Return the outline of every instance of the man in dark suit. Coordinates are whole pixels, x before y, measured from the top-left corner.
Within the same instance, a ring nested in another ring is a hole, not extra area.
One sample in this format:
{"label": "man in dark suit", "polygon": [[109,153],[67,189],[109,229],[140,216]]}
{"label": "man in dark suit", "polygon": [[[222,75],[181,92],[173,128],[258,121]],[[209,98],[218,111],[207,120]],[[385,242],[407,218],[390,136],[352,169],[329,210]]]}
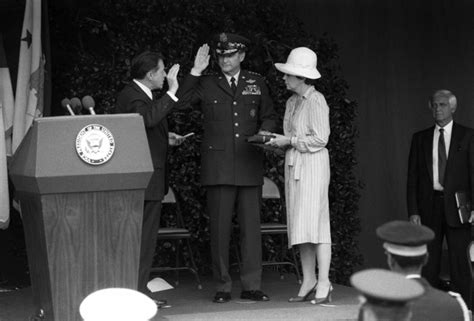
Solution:
{"label": "man in dark suit", "polygon": [[[457,211],[455,192],[460,191],[466,191],[474,201],[474,131],[457,123],[453,122],[453,115],[457,106],[456,98],[449,90],[439,90],[434,93],[429,102],[429,106],[435,120],[435,126],[413,134],[408,167],[407,196],[408,214],[413,223],[426,225],[434,231],[435,237],[428,247],[430,256],[427,264],[423,270],[423,274],[433,286],[439,287],[439,276],[442,245],[444,236],[448,245],[450,276],[453,290],[460,293],[467,305],[471,306],[471,268],[467,253],[471,238],[471,224],[461,224]],[[474,217],[474,212],[471,212],[470,223]]]}
{"label": "man in dark suit", "polygon": [[[178,100],[176,96],[179,86],[177,79],[177,75],[179,71],[179,65],[173,65],[166,74],[163,57],[160,53],[147,51],[138,55],[132,60],[131,69],[131,76],[133,80],[124,87],[117,97],[115,113],[139,113],[143,118],[154,170],[145,193],[145,198],[140,256],[138,290],[149,295],[147,287],[150,271],[155,250],[158,230],[160,222],[161,202],[168,189],[166,166],[168,144],[177,145],[184,141],[182,136],[168,132],[167,116],[171,111]],[[168,92],[159,99],[154,99],[152,90],[163,88],[165,77],[168,84]],[[159,305],[165,305],[164,300],[158,300]]]}
{"label": "man in dark suit", "polygon": [[266,84],[261,76],[253,72],[242,70],[240,66],[245,57],[248,40],[238,35],[222,33],[218,35],[216,53],[221,73],[200,76],[209,64],[209,46],[203,45],[198,51],[193,68],[184,83],[193,87],[192,98],[189,102],[194,105],[199,105],[203,114],[203,138],[201,148],[201,182],[207,192],[207,207],[210,218],[211,250],[214,276],[217,282],[217,292],[213,301],[217,303],[229,302],[232,282],[229,272],[229,245],[233,212],[237,212],[240,228],[240,243],[242,259],[242,266],[240,271],[242,287],[241,298],[257,301],[268,301],[269,297],[260,290],[262,270],[260,220],[260,208],[263,179],[263,155],[262,150],[246,142],[246,138],[255,134],[274,130],[276,117]]}
{"label": "man in dark suit", "polygon": [[428,252],[427,245],[434,239],[435,235],[431,229],[423,225],[413,224],[407,221],[392,221],[379,226],[376,230],[378,237],[384,242],[383,245],[387,258],[387,262],[390,269],[418,282],[422,285],[425,291],[423,296],[413,302],[412,307],[412,319],[415,320],[443,321],[447,320],[454,321],[466,321],[470,320],[469,312],[465,303],[458,293],[451,292],[447,293],[432,287],[425,278],[421,277],[421,270],[428,260]]}

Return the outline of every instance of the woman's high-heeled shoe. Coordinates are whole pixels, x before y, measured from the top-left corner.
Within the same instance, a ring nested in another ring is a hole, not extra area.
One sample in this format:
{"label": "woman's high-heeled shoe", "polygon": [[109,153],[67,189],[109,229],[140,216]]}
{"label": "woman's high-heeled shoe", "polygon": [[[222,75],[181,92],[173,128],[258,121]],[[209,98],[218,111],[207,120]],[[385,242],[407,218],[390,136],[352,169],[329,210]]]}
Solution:
{"label": "woman's high-heeled shoe", "polygon": [[332,300],[332,293],[333,289],[332,284],[330,284],[327,295],[324,297],[320,297],[322,298],[315,297],[315,299],[311,300],[311,304],[317,305],[320,304],[330,303]]}
{"label": "woman's high-heeled shoe", "polygon": [[316,283],[308,293],[303,296],[292,297],[288,299],[288,302],[294,303],[297,302],[302,302],[309,301],[311,296],[314,295],[315,295],[316,291],[317,281]]}

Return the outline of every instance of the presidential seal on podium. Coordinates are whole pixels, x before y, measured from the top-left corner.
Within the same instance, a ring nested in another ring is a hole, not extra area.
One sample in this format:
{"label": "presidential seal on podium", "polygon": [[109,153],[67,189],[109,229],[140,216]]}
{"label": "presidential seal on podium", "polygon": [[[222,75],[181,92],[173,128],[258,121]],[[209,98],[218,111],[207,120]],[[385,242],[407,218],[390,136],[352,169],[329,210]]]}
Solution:
{"label": "presidential seal on podium", "polygon": [[76,138],[76,150],[79,157],[85,162],[92,165],[101,165],[109,161],[113,154],[115,149],[115,142],[112,134],[105,126],[98,124],[90,124],[80,130]]}

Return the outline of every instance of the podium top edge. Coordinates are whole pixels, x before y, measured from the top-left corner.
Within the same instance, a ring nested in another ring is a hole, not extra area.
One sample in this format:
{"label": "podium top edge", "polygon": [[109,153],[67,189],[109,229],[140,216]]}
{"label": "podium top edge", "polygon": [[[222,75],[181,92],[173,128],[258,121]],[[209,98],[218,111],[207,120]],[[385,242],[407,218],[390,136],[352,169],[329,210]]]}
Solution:
{"label": "podium top edge", "polygon": [[62,120],[79,119],[84,120],[82,119],[87,119],[94,120],[92,119],[111,118],[122,118],[141,117],[141,115],[137,113],[126,113],[122,114],[111,114],[89,115],[74,115],[76,116],[68,115],[61,116],[41,117],[37,118],[33,121],[39,123],[55,121]]}

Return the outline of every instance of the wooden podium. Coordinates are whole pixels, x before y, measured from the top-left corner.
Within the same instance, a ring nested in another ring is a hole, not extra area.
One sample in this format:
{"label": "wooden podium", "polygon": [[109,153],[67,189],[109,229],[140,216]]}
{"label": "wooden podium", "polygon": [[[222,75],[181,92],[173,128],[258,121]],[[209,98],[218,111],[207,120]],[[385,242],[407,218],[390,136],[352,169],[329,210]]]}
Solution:
{"label": "wooden podium", "polygon": [[137,288],[144,191],[153,172],[153,167],[142,118],[139,114],[49,117],[36,119],[12,159],[10,173],[21,205],[34,302],[37,313],[44,320],[68,321],[82,320],[79,314],[79,305],[86,296],[95,290],[111,287]]}

